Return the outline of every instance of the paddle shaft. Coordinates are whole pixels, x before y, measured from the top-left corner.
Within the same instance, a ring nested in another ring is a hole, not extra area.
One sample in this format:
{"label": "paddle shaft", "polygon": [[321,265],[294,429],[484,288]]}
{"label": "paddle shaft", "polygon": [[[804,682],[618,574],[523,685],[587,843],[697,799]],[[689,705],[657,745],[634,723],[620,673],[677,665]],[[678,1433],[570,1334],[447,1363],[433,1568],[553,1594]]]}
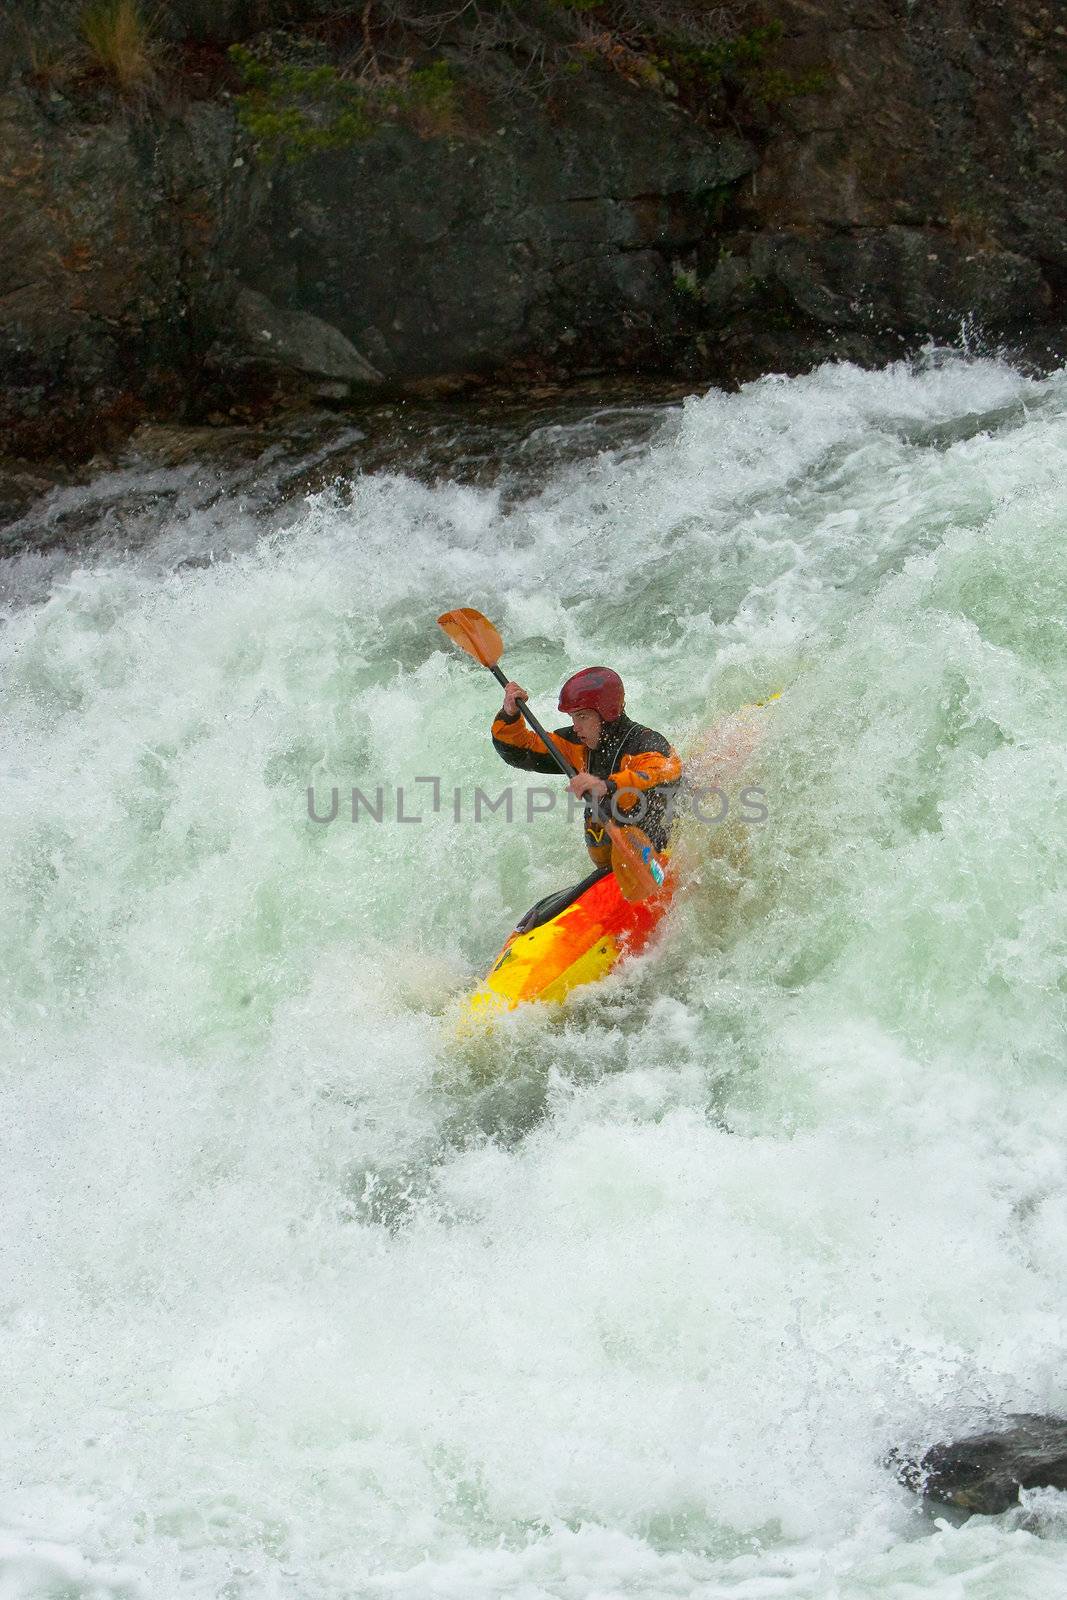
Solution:
{"label": "paddle shaft", "polygon": [[[567,778],[573,778],[577,771],[560,752],[546,731],[524,702],[519,701],[515,703],[522,716],[543,741],[547,752]],[[509,681],[498,665],[494,664],[488,668],[506,690]]]}

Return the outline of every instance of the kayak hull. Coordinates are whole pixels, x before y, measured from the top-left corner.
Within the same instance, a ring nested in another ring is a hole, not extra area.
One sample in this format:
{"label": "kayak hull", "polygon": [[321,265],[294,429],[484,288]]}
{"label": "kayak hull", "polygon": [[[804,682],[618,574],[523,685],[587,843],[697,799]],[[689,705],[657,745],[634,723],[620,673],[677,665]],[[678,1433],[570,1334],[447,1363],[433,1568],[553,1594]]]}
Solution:
{"label": "kayak hull", "polygon": [[492,1014],[535,1000],[550,1003],[561,1003],[574,988],[600,980],[622,959],[643,952],[669,908],[674,886],[670,873],[661,889],[642,903],[625,901],[613,872],[609,872],[595,880],[558,913],[531,929],[521,924],[507,939],[488,976],[466,1003],[472,1016]]}

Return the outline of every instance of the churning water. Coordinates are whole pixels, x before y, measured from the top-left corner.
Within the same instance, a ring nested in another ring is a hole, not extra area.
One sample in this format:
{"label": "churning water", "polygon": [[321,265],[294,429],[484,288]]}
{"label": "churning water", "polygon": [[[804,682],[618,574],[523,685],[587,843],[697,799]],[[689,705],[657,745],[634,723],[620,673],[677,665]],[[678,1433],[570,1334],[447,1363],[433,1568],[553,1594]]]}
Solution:
{"label": "churning water", "polygon": [[[1067,711],[1067,376],[1036,381],[995,360],[933,357],[871,374],[844,365],[688,400],[597,455],[592,423],[537,433],[535,482],[505,461],[495,483],[358,474],[269,513],[242,493],[204,498],[196,474],[143,481],[135,552],[112,539],[68,558],[9,561],[2,661],[0,896],[3,1171],[0,1591],[5,1600],[373,1600],[856,1599],[1043,1600],[1067,1593],[1067,1497],[1042,1490],[1005,1517],[935,1520],[881,1462],[1016,1410],[1067,1412]],[[755,761],[768,821],[691,838],[695,868],[657,951],[552,1015],[530,1007],[484,1040],[457,1037],[453,1010],[529,902],[585,870],[576,825],[434,814],[418,775],[495,793],[508,778],[487,742],[499,690],[437,632],[436,613],[466,603],[490,614],[542,712],[568,669],[604,659],[627,678],[631,712],[689,746],[718,715],[781,688]],[[344,795],[404,784],[419,824],[346,820]],[[343,795],[334,824],[308,821],[307,786]]]}

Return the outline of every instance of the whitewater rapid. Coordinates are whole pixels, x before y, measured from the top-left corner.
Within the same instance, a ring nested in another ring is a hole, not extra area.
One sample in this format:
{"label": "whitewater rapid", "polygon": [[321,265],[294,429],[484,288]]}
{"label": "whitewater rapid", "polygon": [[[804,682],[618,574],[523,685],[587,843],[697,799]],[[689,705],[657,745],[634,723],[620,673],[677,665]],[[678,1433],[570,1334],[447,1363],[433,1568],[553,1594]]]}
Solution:
{"label": "whitewater rapid", "polygon": [[[882,1459],[1021,1411],[1067,1413],[1067,718],[1067,377],[1032,378],[1003,361],[934,354],[875,373],[840,365],[664,407],[632,442],[595,453],[595,429],[539,430],[535,484],[517,456],[487,485],[358,473],[282,506],[199,492],[197,470],[144,479],[131,546],[112,510],[108,541],[59,556],[8,560],[0,644],[0,1202],[0,1595],[5,1600],[613,1600],[1048,1599],[1067,1594],[1067,1495],[1035,1490],[1002,1518],[934,1518],[895,1482]],[[692,829],[696,867],[657,951],[551,1014],[529,1007],[475,1046],[456,1036],[454,1009],[530,902],[584,872],[579,834],[560,811],[528,825],[421,810],[420,824],[308,820],[307,793],[441,781],[496,793],[508,777],[487,740],[498,690],[436,630],[438,611],[476,605],[501,627],[508,666],[545,714],[568,671],[603,659],[625,676],[631,713],[688,747],[722,713],[781,690],[755,763],[769,817],[746,833]]]}

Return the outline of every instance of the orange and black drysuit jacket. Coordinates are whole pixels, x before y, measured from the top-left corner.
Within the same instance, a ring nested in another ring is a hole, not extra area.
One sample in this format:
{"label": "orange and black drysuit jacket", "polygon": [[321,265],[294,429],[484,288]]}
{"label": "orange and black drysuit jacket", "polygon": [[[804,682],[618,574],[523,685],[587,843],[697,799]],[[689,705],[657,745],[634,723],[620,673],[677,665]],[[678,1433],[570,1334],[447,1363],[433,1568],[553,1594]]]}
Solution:
{"label": "orange and black drysuit jacket", "polygon": [[[608,793],[598,806],[620,821],[628,814],[648,835],[656,849],[665,849],[669,842],[672,800],[682,774],[682,764],[675,750],[663,736],[623,715],[603,724],[600,743],[591,751],[580,742],[571,724],[553,731],[549,737],[574,768],[606,780]],[[492,725],[493,747],[508,764],[524,770],[546,773],[560,772],[540,736],[532,731],[518,712],[508,717],[501,709]],[[585,842],[596,865],[608,865],[610,851],[596,804],[589,804],[585,815]]]}

